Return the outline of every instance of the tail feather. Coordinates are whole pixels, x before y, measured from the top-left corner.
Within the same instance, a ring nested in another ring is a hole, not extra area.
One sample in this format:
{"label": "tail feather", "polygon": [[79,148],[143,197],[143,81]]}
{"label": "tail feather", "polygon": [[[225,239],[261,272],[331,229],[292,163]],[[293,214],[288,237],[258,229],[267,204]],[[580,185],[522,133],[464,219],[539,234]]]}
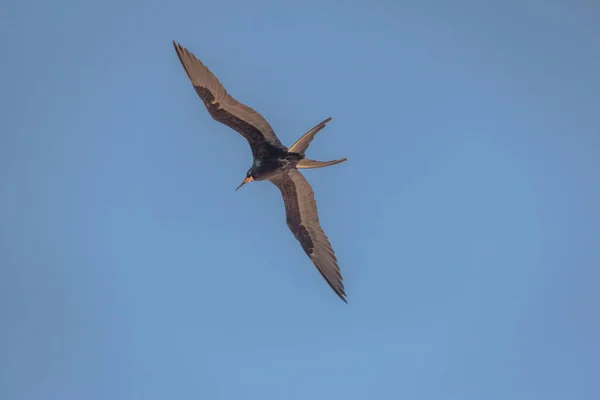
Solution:
{"label": "tail feather", "polygon": [[324,161],[318,161],[304,158],[298,163],[296,167],[299,169],[303,169],[320,168],[338,164],[348,160],[345,158],[337,160],[328,161],[322,162]]}
{"label": "tail feather", "polygon": [[[288,151],[290,152],[297,153],[303,156],[317,133],[325,127],[326,125],[332,119],[331,117],[324,120],[315,126],[306,133],[291,146]],[[341,163],[348,160],[346,158],[329,161],[320,161],[304,158],[299,161],[296,167],[299,169],[321,168]]]}
{"label": "tail feather", "polygon": [[317,133],[326,126],[326,124],[333,118],[329,117],[311,129],[299,139],[290,147],[288,151],[298,153],[304,155],[304,154]]}

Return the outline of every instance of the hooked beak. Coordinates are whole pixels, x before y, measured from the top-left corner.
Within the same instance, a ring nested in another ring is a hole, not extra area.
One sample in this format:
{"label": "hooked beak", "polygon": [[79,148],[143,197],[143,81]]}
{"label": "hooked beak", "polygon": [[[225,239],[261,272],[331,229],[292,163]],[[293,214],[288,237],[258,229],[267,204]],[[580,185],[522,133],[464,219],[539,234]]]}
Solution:
{"label": "hooked beak", "polygon": [[250,177],[245,178],[242,182],[236,189],[236,191],[244,185],[249,182],[255,181],[254,180],[254,178],[250,176]]}

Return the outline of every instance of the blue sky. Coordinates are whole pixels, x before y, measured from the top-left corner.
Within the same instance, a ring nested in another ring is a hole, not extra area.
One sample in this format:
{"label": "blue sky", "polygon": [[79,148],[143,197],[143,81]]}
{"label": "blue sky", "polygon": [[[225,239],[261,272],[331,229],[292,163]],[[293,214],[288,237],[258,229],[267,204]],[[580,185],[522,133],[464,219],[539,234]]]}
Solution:
{"label": "blue sky", "polygon": [[[0,399],[368,399],[599,399],[600,275],[600,79],[600,6],[594,2],[540,1],[360,1],[340,2],[196,1],[152,2],[10,1],[1,3],[0,148]],[[181,42],[209,66],[233,96],[261,112],[287,146],[326,116],[334,118],[309,149],[309,156],[318,159],[350,158],[346,164],[304,172],[316,193],[322,224],[336,251],[345,280],[349,304],[340,301],[321,278],[287,228],[279,191],[270,183],[254,183],[234,192],[252,162],[248,145],[238,134],[212,120],[195,94],[172,48],[172,39]]]}

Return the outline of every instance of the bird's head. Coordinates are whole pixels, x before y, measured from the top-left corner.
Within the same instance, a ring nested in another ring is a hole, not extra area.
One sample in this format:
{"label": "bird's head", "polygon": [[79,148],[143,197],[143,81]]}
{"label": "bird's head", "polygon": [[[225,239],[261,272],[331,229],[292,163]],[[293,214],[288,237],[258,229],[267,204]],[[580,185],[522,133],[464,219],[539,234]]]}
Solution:
{"label": "bird's head", "polygon": [[248,170],[245,178],[242,182],[236,189],[236,191],[244,185],[249,182],[251,182],[255,180],[254,176],[253,175],[253,169],[251,168],[252,169]]}

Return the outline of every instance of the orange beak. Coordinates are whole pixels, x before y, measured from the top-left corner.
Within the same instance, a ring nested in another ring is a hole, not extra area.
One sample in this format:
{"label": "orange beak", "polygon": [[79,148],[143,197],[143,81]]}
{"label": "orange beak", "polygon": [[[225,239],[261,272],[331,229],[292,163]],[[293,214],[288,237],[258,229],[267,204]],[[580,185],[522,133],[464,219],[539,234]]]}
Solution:
{"label": "orange beak", "polygon": [[236,191],[240,188],[245,184],[249,182],[255,181],[254,180],[254,179],[251,175],[250,177],[245,178],[242,182],[236,189]]}

